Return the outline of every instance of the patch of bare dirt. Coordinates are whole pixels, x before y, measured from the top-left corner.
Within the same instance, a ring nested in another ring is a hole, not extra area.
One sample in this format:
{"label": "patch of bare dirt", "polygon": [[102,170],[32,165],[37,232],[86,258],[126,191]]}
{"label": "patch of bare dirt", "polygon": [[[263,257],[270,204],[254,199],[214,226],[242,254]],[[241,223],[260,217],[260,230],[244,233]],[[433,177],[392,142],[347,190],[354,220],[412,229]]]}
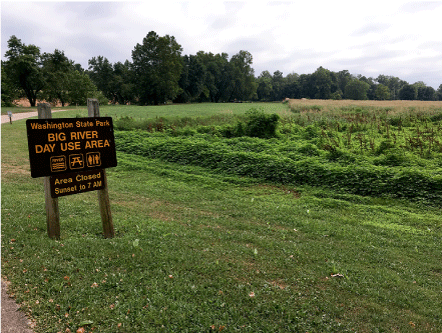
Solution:
{"label": "patch of bare dirt", "polygon": [[2,179],[6,179],[8,176],[17,175],[21,175],[25,176],[30,177],[30,172],[29,161],[25,159],[19,158],[18,158],[14,161],[9,160],[8,158],[3,158],[2,156],[1,169],[1,173]]}
{"label": "patch of bare dirt", "polygon": [[30,174],[30,170],[28,169],[26,169],[20,166],[13,166],[2,163],[1,166],[2,172],[2,176],[6,176],[9,174],[17,174],[29,176]]}

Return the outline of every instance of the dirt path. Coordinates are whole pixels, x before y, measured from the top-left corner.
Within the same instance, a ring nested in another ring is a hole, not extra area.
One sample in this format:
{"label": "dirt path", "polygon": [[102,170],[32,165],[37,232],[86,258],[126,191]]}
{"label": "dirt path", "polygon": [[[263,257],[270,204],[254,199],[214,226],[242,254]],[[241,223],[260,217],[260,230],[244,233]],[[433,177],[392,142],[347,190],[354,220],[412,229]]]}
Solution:
{"label": "dirt path", "polygon": [[[13,113],[12,116],[12,121],[23,119],[26,119],[32,117],[36,117],[38,116],[38,112],[36,111],[32,111],[34,112]],[[1,115],[1,124],[10,122],[9,116],[7,115]],[[68,110],[52,110],[52,112],[55,112],[66,111]]]}

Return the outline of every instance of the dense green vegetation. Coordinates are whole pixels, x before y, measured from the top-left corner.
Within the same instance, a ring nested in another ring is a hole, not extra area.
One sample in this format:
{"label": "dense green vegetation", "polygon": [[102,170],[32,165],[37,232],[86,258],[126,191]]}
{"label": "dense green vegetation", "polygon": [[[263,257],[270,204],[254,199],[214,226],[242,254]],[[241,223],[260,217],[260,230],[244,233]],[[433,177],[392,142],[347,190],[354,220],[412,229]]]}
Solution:
{"label": "dense green vegetation", "polygon": [[298,113],[296,108],[292,115],[281,117],[276,114],[266,114],[263,110],[252,109],[243,115],[231,116],[227,124],[217,125],[218,117],[203,118],[198,121],[187,118],[175,119],[159,118],[137,123],[133,118],[125,117],[117,120],[115,126],[125,132],[116,132],[117,148],[124,152],[186,165],[200,166],[228,174],[246,176],[285,185],[307,184],[313,186],[326,186],[337,190],[360,195],[387,196],[415,199],[435,204],[442,204],[442,109],[430,109],[425,112],[410,112],[389,115],[390,108],[358,107],[354,106],[333,112],[318,112],[314,107],[312,112]]}
{"label": "dense green vegetation", "polygon": [[436,89],[420,81],[411,84],[397,77],[380,74],[375,78],[352,74],[347,70],[334,72],[320,66],[312,74],[283,73],[278,70],[273,73],[265,70],[256,77],[253,67],[253,55],[244,49],[230,57],[225,53],[214,54],[210,52],[199,51],[194,55],[182,55],[182,47],[172,35],[160,36],[152,30],[133,49],[131,59],[113,64],[103,55],[94,56],[90,59],[86,70],[65,56],[63,51],[56,50],[52,53],[40,54],[40,47],[33,45],[25,45],[14,35],[8,41],[8,49],[5,54],[6,61],[2,61],[2,106],[12,105],[13,101],[20,97],[26,97],[33,107],[38,100],[44,99],[52,103],[84,105],[87,97],[101,98],[106,103],[149,105],[157,105],[167,103],[254,101],[280,101],[287,98],[374,100],[412,100],[431,101],[442,100],[442,84]]}
{"label": "dense green vegetation", "polygon": [[[88,332],[436,332],[442,331],[441,301],[442,279],[441,167],[441,132],[442,110],[437,108],[397,110],[381,107],[353,106],[330,109],[318,106],[270,104],[210,104],[140,107],[101,107],[101,115],[113,115],[119,164],[107,172],[116,237],[112,239],[103,239],[96,195],[92,192],[59,198],[62,236],[58,242],[47,238],[42,181],[30,177],[24,120],[2,125],[2,272],[11,282],[10,289],[23,309],[34,318],[37,332],[73,332],[83,328]],[[86,116],[86,109],[73,109],[69,111],[54,113],[54,117]]]}
{"label": "dense green vegetation", "polygon": [[63,106],[66,104],[84,104],[87,98],[102,98],[104,97],[97,89],[95,85],[86,73],[65,56],[63,51],[56,50],[52,53],[45,53],[41,54],[40,48],[34,45],[27,45],[23,43],[16,36],[12,36],[8,41],[8,49],[5,53],[6,60],[1,62],[2,71],[1,80],[1,106],[12,106],[15,100],[21,98],[26,98],[29,102],[31,106],[35,106],[37,101],[43,99],[49,102],[59,103]]}

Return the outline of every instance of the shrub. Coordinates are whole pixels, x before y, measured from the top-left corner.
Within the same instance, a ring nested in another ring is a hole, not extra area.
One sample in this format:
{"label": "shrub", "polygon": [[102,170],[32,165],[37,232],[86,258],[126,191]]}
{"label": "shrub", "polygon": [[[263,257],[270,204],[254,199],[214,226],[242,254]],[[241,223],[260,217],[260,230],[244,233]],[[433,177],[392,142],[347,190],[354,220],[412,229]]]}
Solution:
{"label": "shrub", "polygon": [[186,136],[192,136],[198,133],[197,130],[194,129],[190,127],[184,127],[184,128],[178,131],[179,135]]}
{"label": "shrub", "polygon": [[310,143],[308,143],[303,145],[299,148],[296,150],[300,153],[309,156],[319,156],[320,154],[318,150],[317,146]]}
{"label": "shrub", "polygon": [[198,133],[203,134],[210,134],[214,135],[214,134],[218,133],[218,128],[215,126],[198,126],[196,130],[197,130]]}
{"label": "shrub", "polygon": [[437,122],[442,120],[442,112],[438,112],[440,113],[434,115],[430,117],[430,120],[433,122]]}
{"label": "shrub", "polygon": [[235,127],[231,125],[226,125],[220,128],[220,132],[222,136],[227,138],[231,138],[236,136],[235,133]]}
{"label": "shrub", "polygon": [[386,154],[381,156],[381,157],[374,159],[373,163],[374,165],[393,166],[400,166],[407,165],[408,161],[405,155],[395,152],[389,152]]}
{"label": "shrub", "polygon": [[398,127],[402,126],[402,120],[401,116],[398,116],[390,118],[388,122],[389,122],[390,125]]}
{"label": "shrub", "polygon": [[316,138],[319,136],[319,132],[317,127],[313,125],[308,125],[310,126],[305,127],[304,134],[303,133],[303,138],[309,140],[315,138]]}
{"label": "shrub", "polygon": [[127,116],[120,118],[113,122],[116,129],[121,130],[131,130],[135,128],[135,122],[133,118]]}
{"label": "shrub", "polygon": [[384,153],[390,149],[395,148],[394,144],[391,141],[387,140],[386,141],[382,141],[379,146],[379,147],[376,148],[375,153],[376,155],[380,155]]}
{"label": "shrub", "polygon": [[276,130],[280,119],[279,115],[275,114],[267,114],[260,110],[256,109],[252,109],[246,112],[247,120],[244,131],[245,131],[245,134],[251,137],[268,138],[276,137],[277,135]]}
{"label": "shrub", "polygon": [[332,148],[334,149],[331,149],[327,152],[326,157],[329,161],[334,162],[340,162],[346,164],[350,163],[354,163],[356,159],[351,153],[347,152],[335,147]]}
{"label": "shrub", "polygon": [[342,100],[342,93],[339,89],[338,91],[336,91],[332,94],[331,94],[330,98],[333,100]]}

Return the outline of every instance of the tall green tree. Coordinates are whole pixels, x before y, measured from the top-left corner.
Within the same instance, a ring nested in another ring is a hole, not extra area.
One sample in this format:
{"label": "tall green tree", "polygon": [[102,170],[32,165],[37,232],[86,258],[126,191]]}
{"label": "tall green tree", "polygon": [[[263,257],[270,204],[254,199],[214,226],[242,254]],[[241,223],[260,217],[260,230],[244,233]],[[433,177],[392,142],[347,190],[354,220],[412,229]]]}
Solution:
{"label": "tall green tree", "polygon": [[314,88],[314,98],[319,99],[329,99],[332,91],[332,84],[333,84],[330,71],[321,66],[311,75],[313,90]]}
{"label": "tall green tree", "polygon": [[2,107],[7,106],[13,106],[13,102],[20,97],[20,90],[17,86],[13,84],[6,73],[4,63],[5,62],[1,61],[1,105]]}
{"label": "tall green tree", "polygon": [[417,98],[417,90],[416,86],[408,84],[406,84],[400,89],[399,94],[399,98],[402,100],[416,100]]}
{"label": "tall green tree", "polygon": [[257,87],[257,92],[258,100],[263,101],[267,101],[271,100],[272,96],[272,92],[273,88],[272,83],[272,76],[268,70],[264,71],[258,76],[257,81],[258,86]]}
{"label": "tall green tree", "polygon": [[38,93],[44,88],[46,83],[42,66],[42,61],[40,52],[40,48],[34,45],[26,45],[13,34],[8,41],[8,49],[4,55],[7,59],[4,63],[5,72],[11,84],[17,88],[22,90],[32,106],[36,105]]}
{"label": "tall green tree", "polygon": [[376,94],[375,96],[377,86],[373,78],[371,77],[368,78],[364,76],[360,75],[358,75],[359,82],[360,81],[362,81],[368,84],[369,85],[369,89],[367,91],[367,99],[372,100],[376,99]]}
{"label": "tall green tree", "polygon": [[99,57],[94,57],[88,60],[88,68],[87,73],[96,86],[98,90],[102,91],[105,96],[110,100],[115,102],[116,98],[116,93],[114,89],[114,70],[111,62],[106,58],[102,56],[97,56]]}
{"label": "tall green tree", "polygon": [[427,86],[420,91],[418,91],[419,98],[418,99],[425,101],[432,101],[436,100],[436,92],[433,87]]}
{"label": "tall green tree", "polygon": [[344,95],[346,99],[359,100],[368,100],[367,93],[370,88],[370,85],[366,82],[356,79],[354,79],[347,83],[345,87]]}
{"label": "tall green tree", "polygon": [[220,54],[216,54],[214,60],[211,64],[216,66],[215,68],[221,71],[220,75],[215,80],[217,89],[216,102],[227,102],[232,100],[233,89],[235,85],[234,78],[234,74],[232,70],[232,67],[228,59],[229,57],[227,53],[222,53]]}
{"label": "tall green tree", "polygon": [[300,98],[300,92],[299,75],[295,73],[289,73],[284,79],[283,87],[282,90],[282,94],[283,98],[291,98],[295,99],[296,98]]}
{"label": "tall green tree", "polygon": [[140,104],[160,104],[169,100],[173,100],[180,94],[181,90],[179,83],[183,65],[181,55],[182,49],[173,36],[167,35],[163,37],[158,36],[156,32],[150,31],[143,40],[142,44],[137,44],[132,52],[132,66],[137,84],[137,90]]}
{"label": "tall green tree", "polygon": [[136,98],[136,85],[134,79],[134,74],[131,68],[131,64],[127,59],[124,63],[118,62],[113,65],[113,70],[112,89],[114,96],[114,102],[117,102],[122,105],[135,102]]}
{"label": "tall green tree", "polygon": [[436,92],[436,100],[442,101],[442,83],[438,88]]}
{"label": "tall green tree", "polygon": [[430,101],[435,100],[435,95],[436,91],[431,87],[426,86],[425,82],[419,81],[413,84],[413,85],[417,90],[417,100],[426,101]]}
{"label": "tall green tree", "polygon": [[229,62],[228,55],[227,53],[216,54],[198,51],[197,56],[205,68],[205,77],[204,82],[205,88],[211,102],[220,102],[229,101],[232,95],[234,85],[232,67]]}
{"label": "tall green tree", "polygon": [[272,78],[272,100],[275,101],[279,101],[283,99],[283,93],[284,81],[283,72],[282,72],[278,70],[273,73]]}
{"label": "tall green tree", "polygon": [[88,98],[94,98],[98,99],[101,105],[108,104],[108,100],[101,91],[97,90],[97,88],[91,80],[89,76],[84,72],[80,72],[76,70],[69,72],[68,77],[70,84],[70,88],[69,93],[67,97],[67,103],[74,105],[86,105]]}
{"label": "tall green tree", "polygon": [[[78,70],[76,70],[82,66],[75,65],[73,61],[68,59],[65,55],[64,52],[56,49],[53,53],[44,53],[42,56],[43,71],[46,79],[46,83],[44,89],[41,94],[42,98],[55,104],[60,102],[63,107],[67,104],[73,104],[84,105],[86,102],[88,97],[100,97],[96,87],[86,73]],[[103,105],[103,100],[100,101]]]}
{"label": "tall green tree", "polygon": [[402,80],[397,77],[383,75],[379,75],[376,79],[376,81],[380,84],[382,84],[388,87],[390,91],[390,97],[392,100],[396,100],[400,98],[399,93],[400,89],[408,82]]}
{"label": "tall green tree", "polygon": [[351,74],[350,74],[348,70],[342,70],[336,74],[337,78],[338,88],[339,91],[340,89],[341,95],[345,90],[345,88],[349,81],[350,82],[353,78]]}
{"label": "tall green tree", "polygon": [[378,84],[375,91],[375,98],[378,100],[389,100],[390,98],[390,91],[388,87],[383,84]]}
{"label": "tall green tree", "polygon": [[206,68],[202,60],[199,56],[195,55],[185,55],[183,58],[183,67],[181,76],[179,82],[182,92],[177,99],[178,102],[188,102],[201,101],[206,100],[209,96],[209,91],[205,84]]}
{"label": "tall green tree", "polygon": [[46,78],[46,84],[42,96],[46,101],[50,101],[56,103],[59,101],[64,107],[69,100],[70,90],[78,88],[72,85],[72,73],[75,69],[73,62],[68,59],[65,55],[64,52],[56,49],[53,53],[44,53],[42,56],[43,71]]}
{"label": "tall green tree", "polygon": [[316,94],[316,89],[313,78],[312,74],[301,74],[300,77],[301,93],[301,97],[303,98],[307,98],[314,99]]}
{"label": "tall green tree", "polygon": [[252,67],[253,62],[253,58],[251,54],[247,51],[241,50],[237,54],[233,55],[230,61],[230,65],[233,77],[234,86],[230,100],[249,100],[255,97],[257,87],[254,75],[254,70]]}

